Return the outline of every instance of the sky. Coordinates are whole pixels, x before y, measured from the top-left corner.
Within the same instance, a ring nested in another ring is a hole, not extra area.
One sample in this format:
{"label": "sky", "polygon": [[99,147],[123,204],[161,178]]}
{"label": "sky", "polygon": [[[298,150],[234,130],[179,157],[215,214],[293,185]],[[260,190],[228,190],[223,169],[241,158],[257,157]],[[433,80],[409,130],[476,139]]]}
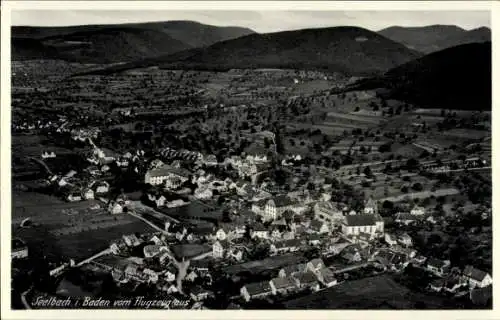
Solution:
{"label": "sky", "polygon": [[11,14],[11,25],[40,26],[61,26],[95,24],[114,24],[132,22],[165,21],[172,20],[191,20],[218,26],[237,26],[246,27],[260,33],[321,27],[344,26],[356,26],[365,28],[375,31],[394,25],[405,26],[422,26],[438,24],[456,25],[468,30],[483,26],[490,27],[490,11],[484,11],[283,11],[219,11],[207,10],[203,11],[189,10],[184,11],[144,10],[139,11],[121,10],[13,10]]}

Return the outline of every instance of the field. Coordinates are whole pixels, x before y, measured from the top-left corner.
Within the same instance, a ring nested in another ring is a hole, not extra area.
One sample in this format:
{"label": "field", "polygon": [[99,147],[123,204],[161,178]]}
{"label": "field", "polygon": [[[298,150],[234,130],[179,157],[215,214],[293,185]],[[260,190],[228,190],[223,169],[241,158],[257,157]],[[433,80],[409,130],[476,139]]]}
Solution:
{"label": "field", "polygon": [[[45,248],[44,250],[48,256],[54,256],[61,255],[78,259],[109,246],[110,242],[120,237],[124,234],[138,232],[153,232],[154,230],[146,224],[128,215],[120,215],[112,216],[102,209],[90,209],[99,202],[96,201],[85,201],[74,203],[63,202],[54,197],[30,192],[14,192],[12,207],[12,228],[13,236],[22,238],[31,246],[36,247],[35,251],[41,246]],[[35,225],[29,228],[20,228],[19,223],[29,216]]]}
{"label": "field", "polygon": [[448,188],[444,189],[439,189],[433,192],[432,191],[428,191],[416,192],[404,194],[398,196],[382,198],[380,201],[386,201],[397,202],[406,200],[407,198],[412,199],[423,199],[428,198],[432,196],[438,197],[443,196],[450,196],[460,194],[460,190],[453,188]]}
{"label": "field", "polygon": [[453,130],[448,130],[442,133],[444,135],[450,138],[455,139],[482,139],[491,135],[490,131],[479,130],[467,129],[451,129]]}
{"label": "field", "polygon": [[437,307],[442,306],[442,299],[434,297],[428,297],[418,294],[414,294],[407,288],[399,284],[388,276],[376,276],[378,277],[366,278],[359,280],[345,282],[331,288],[326,289],[310,295],[289,301],[285,303],[286,308],[295,309],[373,309],[379,308],[402,309],[416,307],[416,303],[420,302],[429,307]]}
{"label": "field", "polygon": [[50,228],[44,225],[28,228],[16,228],[12,230],[13,236],[23,239],[31,250],[38,252],[42,251],[47,256],[49,260],[58,261],[60,257],[72,258],[78,260],[85,258],[108,247],[114,241],[118,239],[123,235],[137,232],[141,233],[154,232],[155,230],[151,228],[146,224],[140,221],[134,221],[125,224],[108,228],[81,232],[68,235],[64,235],[56,236],[52,234]]}
{"label": "field", "polygon": [[241,264],[229,266],[223,270],[229,274],[237,274],[242,272],[259,273],[263,271],[281,268],[285,266],[291,265],[303,262],[305,259],[302,255],[298,254],[287,254],[283,255],[277,256],[267,258],[263,260],[252,261]]}

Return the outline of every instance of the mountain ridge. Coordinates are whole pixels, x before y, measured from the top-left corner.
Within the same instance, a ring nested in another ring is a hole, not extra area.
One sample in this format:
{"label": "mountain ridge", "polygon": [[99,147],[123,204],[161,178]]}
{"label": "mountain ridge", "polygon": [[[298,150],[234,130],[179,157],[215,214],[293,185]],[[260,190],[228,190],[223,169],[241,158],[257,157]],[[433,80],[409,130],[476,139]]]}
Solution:
{"label": "mountain ridge", "polygon": [[455,25],[430,25],[421,27],[413,27],[393,26],[379,30],[378,33],[388,38],[401,43],[412,49],[425,53],[431,53],[462,44],[477,42],[491,41],[491,30],[485,26],[470,30],[466,30]]}
{"label": "mountain ridge", "polygon": [[231,69],[247,69],[268,67],[279,68],[310,69],[325,69],[352,74],[371,74],[383,72],[395,66],[411,60],[422,55],[417,52],[367,29],[349,26],[324,28],[312,28],[261,34],[256,33],[233,39],[218,42],[210,46],[199,49],[187,49],[181,56],[177,54],[154,58],[148,61],[139,61],[108,70],[114,72],[141,67],[157,65],[166,68],[226,70]]}
{"label": "mountain ridge", "polygon": [[252,29],[237,27],[221,27],[203,24],[193,21],[173,20],[175,21],[100,25],[71,26],[67,27],[44,27],[16,26],[12,27],[12,53],[13,60],[23,60],[41,56],[36,51],[28,47],[30,43],[42,51],[41,57],[48,59],[58,59],[97,63],[104,63],[134,61],[141,58],[169,54],[187,49],[209,45],[216,42],[254,33]]}

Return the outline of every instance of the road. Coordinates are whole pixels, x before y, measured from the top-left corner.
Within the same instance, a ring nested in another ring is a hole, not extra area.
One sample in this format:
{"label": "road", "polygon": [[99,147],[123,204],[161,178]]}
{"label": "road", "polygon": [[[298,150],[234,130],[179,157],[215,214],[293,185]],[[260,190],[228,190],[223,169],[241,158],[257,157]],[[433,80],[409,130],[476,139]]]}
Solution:
{"label": "road", "polygon": [[39,164],[44,167],[48,174],[51,175],[53,174],[49,167],[47,165],[43,160],[38,159],[34,157],[28,157],[29,159],[34,161],[38,163]]}
{"label": "road", "polygon": [[[168,249],[166,253],[170,259],[174,264],[179,271],[176,278],[177,284],[177,288],[179,292],[183,293],[182,287],[182,283],[187,274],[187,270],[190,264],[190,260],[184,260],[178,261],[175,257],[173,253]],[[153,228],[158,231],[166,235],[169,233],[157,226],[141,216],[131,211],[126,212],[132,216],[146,223]]]}

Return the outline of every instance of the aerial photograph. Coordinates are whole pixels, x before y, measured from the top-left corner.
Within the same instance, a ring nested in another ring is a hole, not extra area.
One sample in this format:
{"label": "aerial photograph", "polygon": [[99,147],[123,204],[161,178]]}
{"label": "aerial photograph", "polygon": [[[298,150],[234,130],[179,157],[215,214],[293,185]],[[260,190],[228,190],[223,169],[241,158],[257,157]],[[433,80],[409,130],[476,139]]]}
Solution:
{"label": "aerial photograph", "polygon": [[11,309],[83,309],[220,310],[225,309],[424,310],[492,309],[492,82],[490,11],[298,11],[154,10],[11,10],[11,239]]}

